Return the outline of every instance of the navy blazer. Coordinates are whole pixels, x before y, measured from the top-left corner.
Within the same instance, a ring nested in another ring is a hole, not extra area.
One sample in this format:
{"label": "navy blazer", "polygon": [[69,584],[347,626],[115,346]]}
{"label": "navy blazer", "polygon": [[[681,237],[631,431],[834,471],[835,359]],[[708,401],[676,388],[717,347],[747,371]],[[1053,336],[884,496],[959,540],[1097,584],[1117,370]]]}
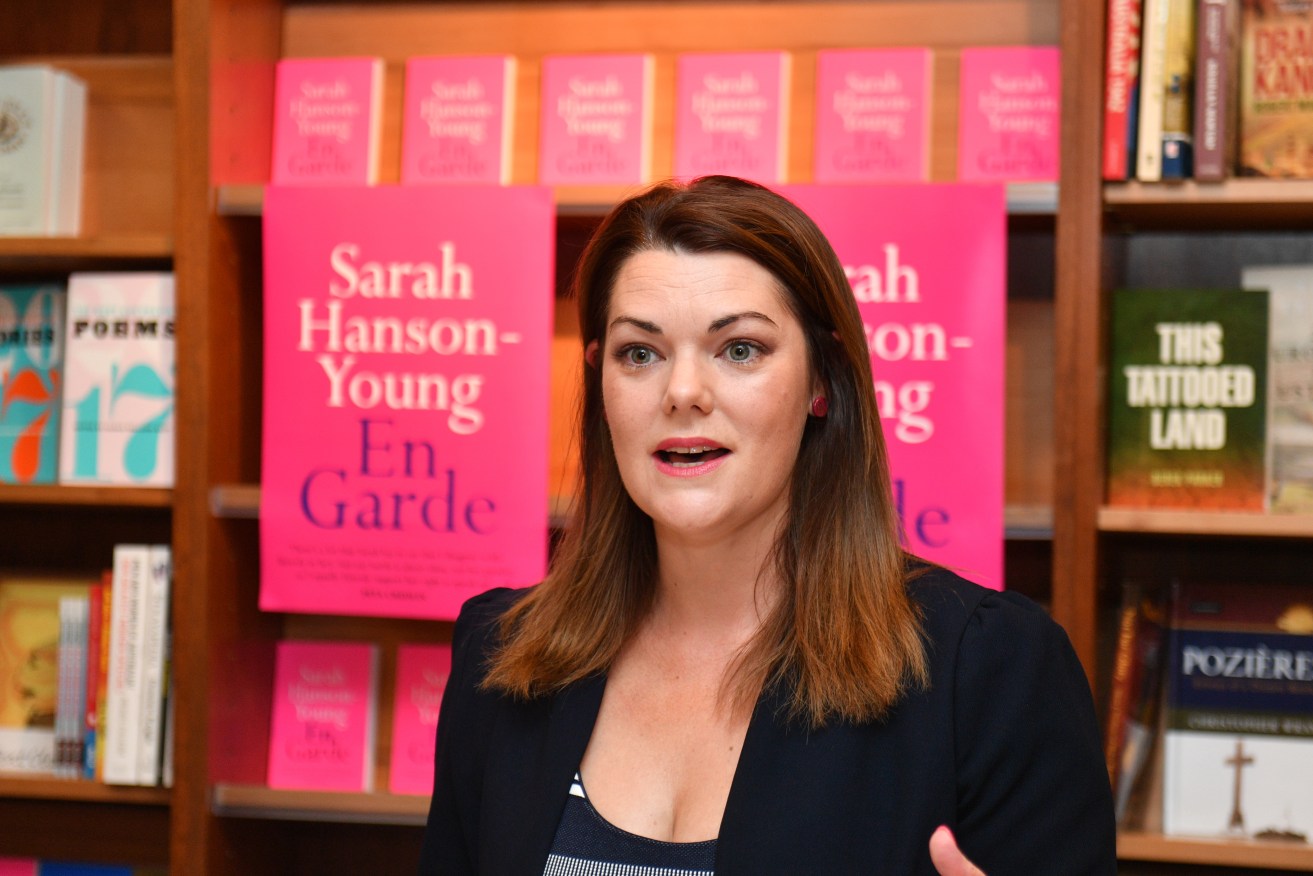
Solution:
{"label": "navy blazer", "polygon": [[[787,874],[935,874],[926,844],[938,824],[952,827],[964,852],[990,876],[1116,874],[1115,831],[1110,789],[1089,687],[1065,633],[1042,609],[1020,595],[989,591],[938,569],[909,583],[909,594],[922,607],[932,677],[929,689],[909,692],[885,721],[867,724],[837,722],[815,731],[781,719],[781,691],[764,690],[750,721],[718,834],[716,876]],[[574,774],[582,760],[603,696],[605,676],[589,678],[553,697],[522,701],[477,689],[486,658],[496,641],[496,619],[525,592],[500,589],[467,601],[456,624],[452,672],[440,712],[433,796],[422,850],[421,874],[541,876]]]}

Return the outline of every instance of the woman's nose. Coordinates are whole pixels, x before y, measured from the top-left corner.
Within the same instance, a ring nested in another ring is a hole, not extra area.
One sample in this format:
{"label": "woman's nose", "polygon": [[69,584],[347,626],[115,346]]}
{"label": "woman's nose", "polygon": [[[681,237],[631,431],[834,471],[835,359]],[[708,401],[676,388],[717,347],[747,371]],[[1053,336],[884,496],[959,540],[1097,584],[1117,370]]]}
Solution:
{"label": "woman's nose", "polygon": [[713,396],[710,377],[706,370],[711,365],[702,361],[697,356],[677,356],[672,358],[668,372],[669,376],[663,401],[664,412],[672,413],[682,410],[697,410],[703,413],[710,413],[713,406]]}

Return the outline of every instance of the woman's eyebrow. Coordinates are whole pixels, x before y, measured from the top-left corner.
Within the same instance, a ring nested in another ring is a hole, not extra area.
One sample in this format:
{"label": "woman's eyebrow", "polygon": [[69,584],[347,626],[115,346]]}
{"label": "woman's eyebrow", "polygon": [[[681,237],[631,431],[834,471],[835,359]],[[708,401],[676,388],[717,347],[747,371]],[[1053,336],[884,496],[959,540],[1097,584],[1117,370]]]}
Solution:
{"label": "woman's eyebrow", "polygon": [[662,335],[663,333],[660,327],[654,323],[632,317],[624,316],[619,316],[610,323],[609,328],[614,328],[622,324],[628,324],[634,326],[644,332],[655,335]]}
{"label": "woman's eyebrow", "polygon": [[746,311],[725,316],[713,321],[708,328],[708,334],[712,334],[732,324],[741,320],[751,319],[762,320],[776,327],[777,325],[774,320],[764,314],[754,311]]}

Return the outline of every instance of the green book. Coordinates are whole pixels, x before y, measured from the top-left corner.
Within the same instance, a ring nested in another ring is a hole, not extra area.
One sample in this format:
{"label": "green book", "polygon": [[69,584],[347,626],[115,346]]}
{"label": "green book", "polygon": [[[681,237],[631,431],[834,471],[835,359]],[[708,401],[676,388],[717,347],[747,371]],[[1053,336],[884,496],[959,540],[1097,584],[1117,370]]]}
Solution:
{"label": "green book", "polygon": [[1235,289],[1126,289],[1114,291],[1110,324],[1108,423],[1108,504],[1121,506],[1260,511],[1265,510],[1268,298],[1264,292]]}

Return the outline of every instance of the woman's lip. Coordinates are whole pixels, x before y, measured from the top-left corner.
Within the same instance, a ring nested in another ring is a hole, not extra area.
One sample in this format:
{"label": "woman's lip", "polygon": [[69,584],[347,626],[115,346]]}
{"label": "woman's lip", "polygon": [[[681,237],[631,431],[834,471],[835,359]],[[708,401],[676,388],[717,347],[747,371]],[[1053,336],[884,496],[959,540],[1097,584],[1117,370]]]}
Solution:
{"label": "woman's lip", "polygon": [[[673,477],[688,478],[702,476],[712,473],[728,460],[732,454],[728,451],[708,459],[695,465],[675,465],[659,452],[651,454],[659,472]],[[692,446],[702,446],[700,445],[692,445],[676,444],[675,447]]]}
{"label": "woman's lip", "polygon": [[711,450],[724,449],[718,442],[702,437],[688,437],[684,438],[673,438],[665,439],[657,445],[656,452],[682,449],[699,448],[705,450]]}

